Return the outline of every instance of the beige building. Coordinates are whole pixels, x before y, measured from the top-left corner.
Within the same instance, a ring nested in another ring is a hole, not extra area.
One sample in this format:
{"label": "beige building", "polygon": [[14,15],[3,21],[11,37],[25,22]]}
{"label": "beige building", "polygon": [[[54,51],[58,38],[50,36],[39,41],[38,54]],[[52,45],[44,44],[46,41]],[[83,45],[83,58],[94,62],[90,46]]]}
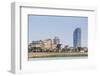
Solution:
{"label": "beige building", "polygon": [[52,41],[52,39],[48,39],[36,41],[32,41],[31,46],[31,47],[36,48],[40,48],[45,50],[48,49],[55,49],[57,45],[59,42],[58,38],[55,37]]}
{"label": "beige building", "polygon": [[39,41],[34,41],[31,43],[31,47],[36,47],[40,48],[43,47],[43,41],[41,40]]}
{"label": "beige building", "polygon": [[50,39],[45,39],[47,40],[43,40],[43,48],[46,49],[51,49],[53,44],[52,45],[52,40]]}

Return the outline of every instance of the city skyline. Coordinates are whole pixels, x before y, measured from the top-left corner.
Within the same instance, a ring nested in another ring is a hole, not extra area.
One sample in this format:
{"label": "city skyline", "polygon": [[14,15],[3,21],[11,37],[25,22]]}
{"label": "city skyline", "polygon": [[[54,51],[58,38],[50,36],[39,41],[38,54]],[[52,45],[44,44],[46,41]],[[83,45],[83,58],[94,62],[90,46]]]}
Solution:
{"label": "city skyline", "polygon": [[29,18],[29,30],[28,28],[29,32],[29,43],[33,41],[47,39],[45,38],[49,38],[53,39],[55,36],[59,37],[61,44],[66,45],[73,46],[73,31],[78,27],[82,29],[82,41],[81,45],[86,47],[87,45],[88,29],[88,18],[86,17],[70,16],[40,16],[30,15]]}

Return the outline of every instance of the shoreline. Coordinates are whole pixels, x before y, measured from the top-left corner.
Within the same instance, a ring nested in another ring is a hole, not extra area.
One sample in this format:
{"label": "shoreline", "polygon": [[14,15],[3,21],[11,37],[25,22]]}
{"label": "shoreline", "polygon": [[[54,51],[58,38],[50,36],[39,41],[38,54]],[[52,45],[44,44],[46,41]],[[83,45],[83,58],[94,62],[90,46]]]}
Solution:
{"label": "shoreline", "polygon": [[28,53],[28,58],[47,58],[60,57],[81,57],[88,56],[88,52],[80,53],[82,52],[75,52],[71,53],[73,52],[70,53],[66,52],[68,53],[64,52],[58,52],[60,53],[56,52],[57,53],[53,52],[52,53],[50,52],[36,52],[38,53],[34,52],[36,53],[30,52],[32,53]]}

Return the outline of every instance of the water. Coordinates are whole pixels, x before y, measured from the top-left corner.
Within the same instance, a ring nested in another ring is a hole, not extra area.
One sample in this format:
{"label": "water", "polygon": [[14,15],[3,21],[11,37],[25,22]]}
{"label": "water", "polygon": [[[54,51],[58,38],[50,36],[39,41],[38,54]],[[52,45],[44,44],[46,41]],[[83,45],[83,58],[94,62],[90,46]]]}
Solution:
{"label": "water", "polygon": [[27,59],[30,61],[34,61],[47,60],[65,60],[69,59],[67,60],[72,59],[88,59],[88,56],[82,56],[78,57],[54,57],[42,58],[31,58]]}

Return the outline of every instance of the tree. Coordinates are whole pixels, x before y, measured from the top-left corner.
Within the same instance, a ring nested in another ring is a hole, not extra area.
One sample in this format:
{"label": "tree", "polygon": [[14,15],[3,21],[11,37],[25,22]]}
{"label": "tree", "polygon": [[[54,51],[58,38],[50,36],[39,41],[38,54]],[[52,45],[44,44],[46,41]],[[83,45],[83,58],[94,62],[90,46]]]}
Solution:
{"label": "tree", "polygon": [[32,48],[28,48],[28,52],[32,52]]}
{"label": "tree", "polygon": [[61,48],[61,44],[57,44],[56,49],[57,47],[58,52]]}
{"label": "tree", "polygon": [[77,47],[77,48],[79,52],[83,49],[81,47]]}

